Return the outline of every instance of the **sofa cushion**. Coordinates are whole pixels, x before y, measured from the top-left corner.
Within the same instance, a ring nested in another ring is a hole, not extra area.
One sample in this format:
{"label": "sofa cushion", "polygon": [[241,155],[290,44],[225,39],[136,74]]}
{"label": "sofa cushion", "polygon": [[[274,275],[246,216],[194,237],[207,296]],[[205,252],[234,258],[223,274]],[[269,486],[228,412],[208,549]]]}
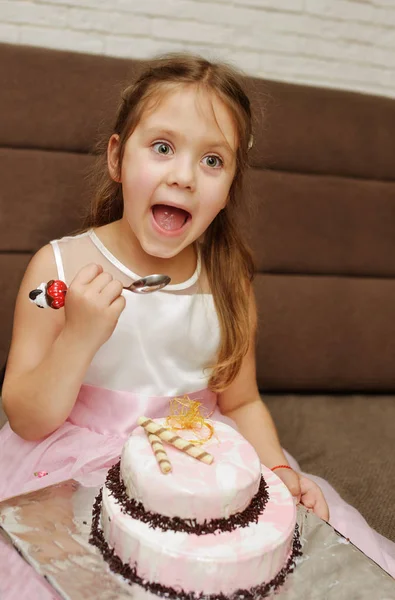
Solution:
{"label": "sofa cushion", "polygon": [[256,122],[252,155],[253,166],[268,167],[278,170],[311,174],[329,174],[378,180],[394,180],[395,130],[395,101],[391,98],[327,88],[250,78],[248,84],[252,96]]}
{"label": "sofa cushion", "polygon": [[138,61],[79,53],[67,52],[43,48],[27,47],[21,45],[1,44],[0,79],[2,86],[0,109],[0,146],[26,148],[34,148],[85,153],[94,150],[98,129],[102,125],[107,128],[113,120],[115,110],[122,89],[141,66]]}
{"label": "sofa cushion", "polygon": [[13,313],[15,302],[16,293],[18,289],[24,273],[31,258],[31,254],[22,252],[14,254],[0,254],[0,286],[2,296],[0,304],[0,338],[1,342],[0,351],[0,370],[3,367],[7,357],[11,338],[13,318]]}
{"label": "sofa cushion", "polygon": [[2,175],[2,192],[0,196],[1,229],[0,242],[0,252],[33,252],[53,239],[68,234],[81,227],[82,220],[89,207],[89,192],[88,171],[94,159],[91,155],[66,152],[52,152],[30,149],[10,149],[0,148],[0,171]]}
{"label": "sofa cushion", "polygon": [[343,498],[361,512],[370,525],[383,535],[395,541],[395,478],[394,447],[395,396],[383,395],[277,395],[263,394],[263,398],[271,413],[278,429],[281,443],[298,461],[302,471],[320,476],[328,480]]}
{"label": "sofa cushion", "polygon": [[359,276],[395,277],[395,181],[379,181],[324,175],[310,175],[269,170],[252,169],[246,178],[244,192],[248,206],[242,213],[245,224],[244,229],[255,256],[257,272],[300,274],[327,274]]}
{"label": "sofa cushion", "polygon": [[[395,126],[395,102],[388,98],[331,89],[251,78],[247,78],[247,84],[252,98],[255,117],[254,146],[251,155],[254,166],[301,173],[330,174],[373,179],[394,180]],[[88,152],[94,147],[98,127],[105,129],[111,124],[121,89],[137,74],[145,62],[140,61],[8,44],[1,44],[0,78],[2,90],[0,108],[0,146],[53,149]]]}
{"label": "sofa cushion", "polygon": [[255,286],[259,316],[257,354],[257,371],[259,388],[263,391],[369,391],[373,392],[395,390],[395,279],[346,277],[281,275],[257,274],[255,281]]}

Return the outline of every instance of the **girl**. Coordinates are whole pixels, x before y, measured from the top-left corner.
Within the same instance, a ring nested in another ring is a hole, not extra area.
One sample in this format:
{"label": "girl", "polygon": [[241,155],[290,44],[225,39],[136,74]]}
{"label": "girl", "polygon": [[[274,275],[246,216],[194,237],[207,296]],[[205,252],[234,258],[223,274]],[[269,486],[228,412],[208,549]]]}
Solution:
{"label": "girl", "polygon": [[[13,336],[4,385],[3,402],[10,423],[3,428],[0,439],[2,445],[0,499],[73,477],[86,485],[102,484],[109,467],[117,460],[124,442],[142,413],[153,418],[167,415],[170,398],[185,394],[198,399],[213,413],[212,419],[229,420],[252,443],[265,466],[274,468],[296,499],[328,521],[329,513],[322,491],[313,478],[300,473],[296,462],[282,450],[271,418],[259,395],[255,378],[254,345],[256,314],[252,289],[253,263],[238,231],[234,214],[252,135],[250,103],[236,74],[231,68],[192,56],[168,56],[153,62],[123,94],[115,125],[97,172],[97,192],[87,230],[78,235],[57,240],[39,250],[28,266],[17,298]],[[61,279],[70,285],[64,310],[39,310],[28,301],[29,291],[49,279]],[[171,285],[146,297],[122,290],[134,280],[150,272],[170,275]],[[370,530],[358,513],[336,498],[348,522],[351,510],[358,526],[362,523],[368,543],[362,548],[388,569],[386,550],[379,548],[379,536]],[[350,523],[332,521],[346,536],[364,545]],[[33,476],[36,471],[49,472],[42,480]],[[330,500],[337,493],[324,482]]]}

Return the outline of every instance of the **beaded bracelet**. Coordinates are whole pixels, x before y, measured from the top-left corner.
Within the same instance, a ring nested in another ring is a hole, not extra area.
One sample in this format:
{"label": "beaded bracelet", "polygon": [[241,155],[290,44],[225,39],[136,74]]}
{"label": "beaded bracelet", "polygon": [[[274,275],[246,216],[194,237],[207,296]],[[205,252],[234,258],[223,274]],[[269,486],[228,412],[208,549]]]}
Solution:
{"label": "beaded bracelet", "polygon": [[270,470],[275,471],[276,469],[285,468],[283,469],[288,469],[293,470],[291,469],[293,468],[288,465],[278,465],[274,467]]}

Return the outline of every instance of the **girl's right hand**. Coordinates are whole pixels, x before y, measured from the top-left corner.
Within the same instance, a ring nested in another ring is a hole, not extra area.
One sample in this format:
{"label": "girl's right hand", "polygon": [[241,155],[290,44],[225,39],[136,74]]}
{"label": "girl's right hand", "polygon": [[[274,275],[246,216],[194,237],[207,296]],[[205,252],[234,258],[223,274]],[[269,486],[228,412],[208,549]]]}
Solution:
{"label": "girl's right hand", "polygon": [[64,331],[70,333],[84,343],[91,344],[92,351],[97,351],[110,337],[125,306],[125,298],[121,295],[124,285],[119,281],[114,279],[111,274],[104,272],[102,266],[93,263],[85,266],[75,276],[68,289],[64,307],[65,311],[65,320]]}

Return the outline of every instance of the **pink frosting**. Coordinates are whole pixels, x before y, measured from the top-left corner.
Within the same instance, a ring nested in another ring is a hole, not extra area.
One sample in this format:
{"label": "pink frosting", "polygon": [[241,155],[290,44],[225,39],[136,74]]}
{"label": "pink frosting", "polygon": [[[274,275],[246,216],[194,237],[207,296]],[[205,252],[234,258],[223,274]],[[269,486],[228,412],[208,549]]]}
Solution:
{"label": "pink frosting", "polygon": [[[226,518],[245,509],[259,488],[261,473],[260,461],[253,447],[234,429],[226,424],[214,421],[215,434],[210,440],[200,447],[215,457],[211,465],[201,462],[164,442],[164,447],[172,466],[172,472],[165,475],[160,471],[146,434],[141,427],[136,428],[123,448],[121,462],[121,475],[129,496],[141,502],[146,510],[171,517],[194,518],[199,522],[216,518]],[[190,431],[176,432],[187,439],[194,439],[194,434]],[[156,419],[157,424],[165,424],[165,419]]]}
{"label": "pink frosting", "polygon": [[248,589],[273,579],[284,565],[290,553],[296,519],[296,509],[292,498],[288,490],[279,478],[271,471],[262,466],[262,471],[269,488],[269,500],[257,523],[228,532],[198,536],[181,532],[164,531],[153,528],[122,513],[116,501],[104,489],[103,500],[102,526],[106,540],[123,562],[137,565],[138,575],[146,580],[185,591],[209,594],[222,593],[229,595],[238,589]]}

